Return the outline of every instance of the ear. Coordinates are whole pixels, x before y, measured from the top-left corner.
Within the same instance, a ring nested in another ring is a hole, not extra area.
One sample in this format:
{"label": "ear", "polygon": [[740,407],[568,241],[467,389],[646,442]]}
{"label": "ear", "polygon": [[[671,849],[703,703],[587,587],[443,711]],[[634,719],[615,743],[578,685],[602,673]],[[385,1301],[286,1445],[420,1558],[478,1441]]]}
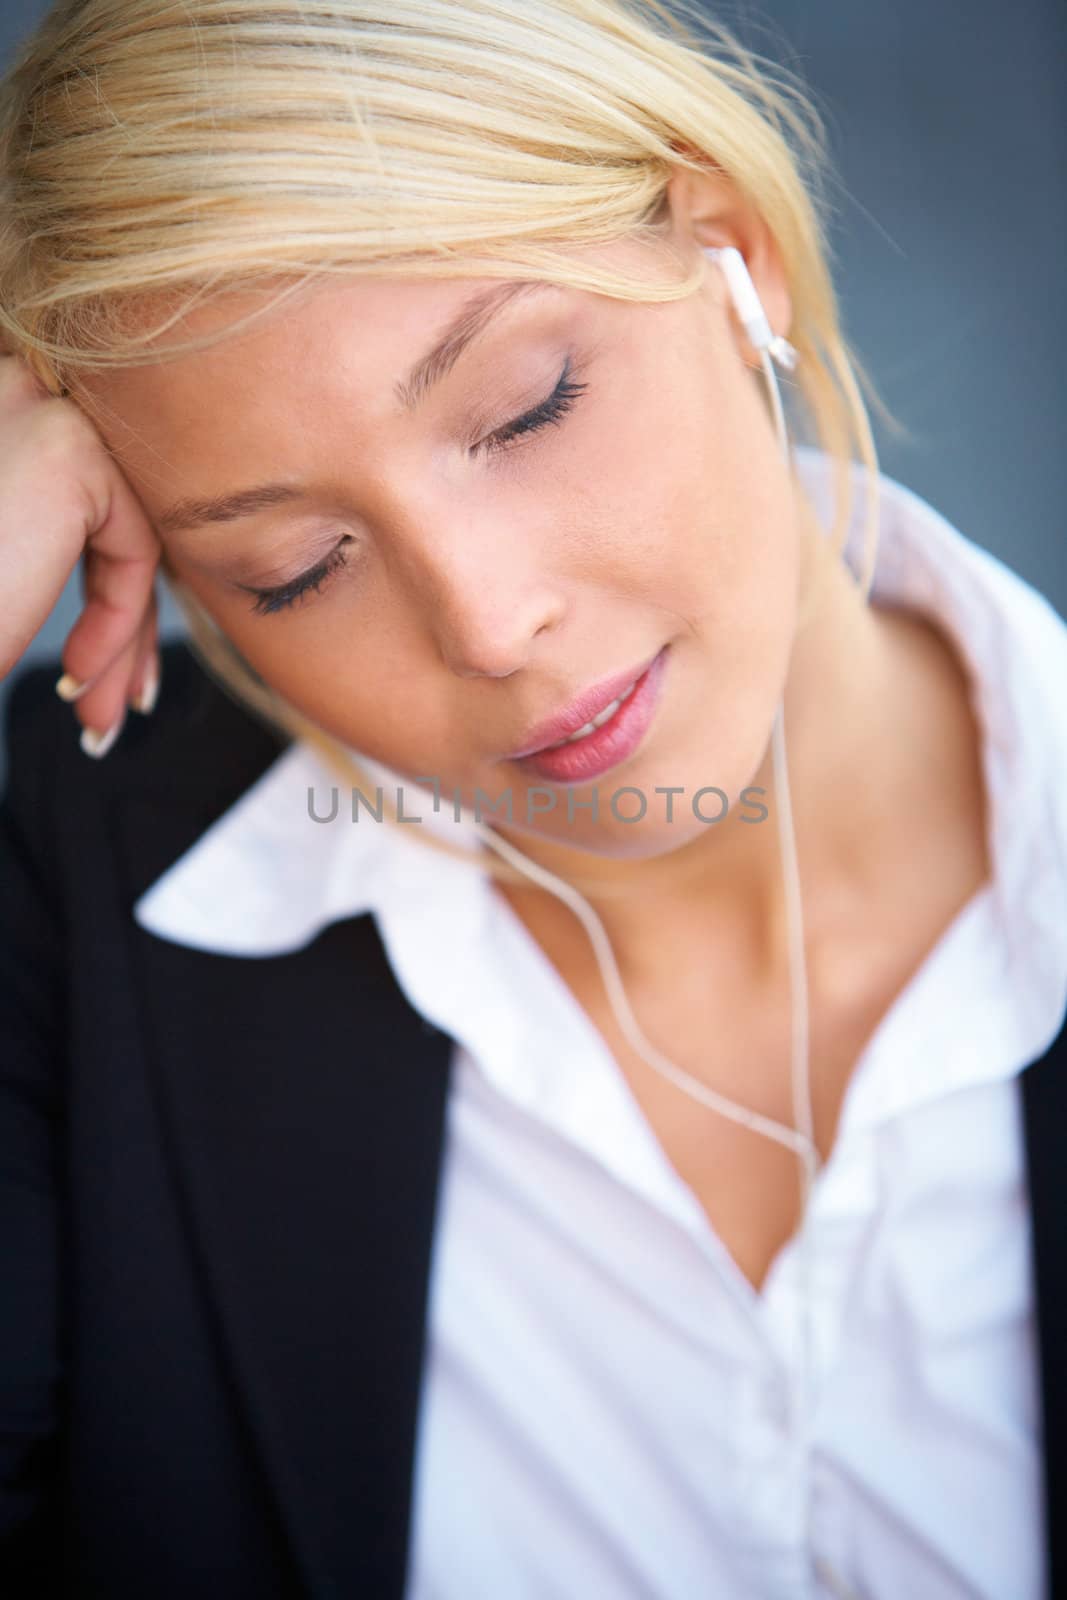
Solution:
{"label": "ear", "polygon": [[[771,231],[757,211],[723,175],[707,171],[699,173],[678,166],[671,174],[664,197],[663,210],[669,214],[669,228],[675,245],[687,256],[695,249],[732,245],[741,253],[774,333],[787,338],[792,320],[792,303],[781,255]],[[755,364],[757,357],[733,311],[720,277],[716,274],[721,302],[727,310],[739,350],[747,364]]]}

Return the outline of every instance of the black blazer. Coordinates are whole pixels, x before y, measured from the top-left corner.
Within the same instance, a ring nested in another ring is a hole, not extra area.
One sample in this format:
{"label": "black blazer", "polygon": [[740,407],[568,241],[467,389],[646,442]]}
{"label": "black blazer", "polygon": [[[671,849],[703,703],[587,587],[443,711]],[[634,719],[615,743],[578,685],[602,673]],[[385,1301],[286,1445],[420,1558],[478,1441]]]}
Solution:
{"label": "black blazer", "polygon": [[[182,643],[166,646],[159,709],[145,720],[132,713],[118,745],[99,763],[81,754],[73,714],[52,693],[59,663],[20,672],[7,707],[9,784],[0,814],[0,1587],[4,1600],[58,1594],[126,1600],[268,1600],[290,1597],[402,1600],[407,1570],[416,1425],[425,1348],[427,1297],[452,1041],[418,1017],[396,986],[370,914],[333,923],[297,953],[245,959],[191,950],[148,934],[131,918],[131,903],[265,770],[284,745],[205,674]],[[1063,1172],[1067,1118],[1067,1034],[1022,1075],[1038,1301],[1052,1596],[1067,1596],[1067,1447],[1067,1213]]]}

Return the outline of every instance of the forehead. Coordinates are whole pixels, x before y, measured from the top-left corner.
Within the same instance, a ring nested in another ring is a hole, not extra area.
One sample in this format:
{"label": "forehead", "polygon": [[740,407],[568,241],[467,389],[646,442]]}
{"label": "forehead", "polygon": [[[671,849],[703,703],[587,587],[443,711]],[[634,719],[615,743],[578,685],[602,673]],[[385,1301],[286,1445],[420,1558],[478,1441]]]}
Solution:
{"label": "forehead", "polygon": [[[641,308],[642,301],[605,296],[530,275],[428,277],[395,272],[339,274],[302,283],[278,278],[247,287],[228,286],[208,300],[144,297],[132,319],[141,334],[166,324],[154,342],[165,345],[205,338],[205,347],[180,357],[140,363],[83,376],[85,394],[120,398],[187,392],[201,386],[250,385],[258,374],[283,371],[293,380],[308,372],[324,376],[347,365],[402,383],[407,363],[432,349],[436,337],[457,331],[462,345],[465,321],[499,323],[534,300],[544,305],[592,305],[621,314]],[[573,264],[621,272],[629,281],[654,287],[671,279],[679,264],[668,256],[625,237],[608,245],[584,246],[572,252]],[[644,310],[669,309],[653,300],[644,303]]]}
{"label": "forehead", "polygon": [[[160,356],[82,375],[79,386],[91,395],[121,396],[153,390],[159,393],[210,383],[231,383],[259,370],[287,367],[296,375],[315,363],[320,371],[350,358],[357,350],[364,368],[399,360],[453,320],[469,302],[515,290],[506,281],[342,277],[303,285],[269,284],[258,288],[234,288],[205,303],[195,303],[168,316],[165,302],[143,301],[130,319],[137,333],[168,324],[151,342],[163,351]],[[202,340],[202,346],[176,355],[166,354],[167,346]]]}
{"label": "forehead", "polygon": [[[142,493],[187,494],[190,477],[197,492],[211,493],[217,481],[255,472],[256,479],[330,470],[342,459],[354,465],[365,440],[368,453],[357,463],[363,482],[376,468],[375,449],[385,438],[402,446],[409,423],[437,380],[446,377],[473,330],[474,403],[491,394],[499,404],[521,401],[521,393],[495,395],[510,384],[516,391],[545,376],[541,357],[563,337],[583,335],[599,349],[602,335],[627,338],[650,318],[657,341],[691,307],[687,300],[645,301],[598,294],[545,279],[457,276],[432,278],[394,274],[325,277],[299,286],[277,280],[251,288],[230,288],[210,301],[187,306],[143,303],[141,324],[148,332],[165,322],[163,345],[206,340],[200,349],[85,375],[81,384],[85,405],[107,444]],[[629,241],[584,253],[640,282],[672,277],[671,264],[645,254],[635,257]],[[483,347],[493,352],[496,336],[517,325],[532,330],[517,348],[521,358],[494,366],[478,362]]]}
{"label": "forehead", "polygon": [[[351,413],[412,409],[490,325],[506,323],[524,303],[558,303],[566,292],[553,285],[531,280],[340,278],[279,297],[278,289],[236,292],[212,304],[192,307],[166,334],[167,342],[207,339],[210,343],[185,353],[84,375],[77,388],[111,447],[135,459],[141,446],[157,447],[162,438],[179,454],[186,444],[202,450],[207,432],[212,446],[219,444],[218,429],[232,442],[253,428],[281,424],[294,436],[334,405]],[[139,315],[144,325],[152,326],[153,309],[146,306]]]}

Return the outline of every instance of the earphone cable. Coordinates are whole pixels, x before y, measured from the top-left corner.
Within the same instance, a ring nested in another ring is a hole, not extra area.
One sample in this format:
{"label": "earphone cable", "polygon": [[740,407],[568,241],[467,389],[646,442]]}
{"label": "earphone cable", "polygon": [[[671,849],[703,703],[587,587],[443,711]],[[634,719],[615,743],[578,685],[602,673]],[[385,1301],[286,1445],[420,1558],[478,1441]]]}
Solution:
{"label": "earphone cable", "polygon": [[[779,840],[788,928],[791,1012],[791,1086],[795,1129],[726,1097],[671,1061],[644,1036],[630,1006],[609,939],[598,914],[574,888],[530,859],[475,816],[474,827],[484,842],[522,873],[562,901],[575,913],[592,943],[611,1008],[626,1040],[645,1062],[701,1104],[788,1147],[800,1158],[801,1215],[795,1242],[799,1265],[799,1380],[792,1407],[794,1465],[805,1485],[811,1446],[811,1424],[814,1395],[814,1363],[811,1295],[813,1275],[810,1217],[811,1198],[820,1163],[815,1136],[810,1080],[808,992],[800,883],[788,774],[783,700],[776,709],[771,740]],[[782,459],[791,466],[790,444],[772,356],[791,371],[797,356],[785,339],[771,337],[769,328],[760,337],[760,361]],[[707,256],[722,259],[726,252],[708,249]],[[752,290],[749,299],[764,317]],[[733,292],[730,272],[726,278]]]}

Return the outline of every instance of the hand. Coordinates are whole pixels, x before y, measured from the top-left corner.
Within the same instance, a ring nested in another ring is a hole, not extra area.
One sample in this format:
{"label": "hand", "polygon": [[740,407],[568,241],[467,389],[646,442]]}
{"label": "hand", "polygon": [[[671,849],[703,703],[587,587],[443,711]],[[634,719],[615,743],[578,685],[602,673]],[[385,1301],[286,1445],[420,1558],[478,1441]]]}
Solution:
{"label": "hand", "polygon": [[0,679],[12,669],[47,618],[76,564],[82,556],[83,610],[65,640],[57,692],[72,703],[83,728],[82,746],[91,755],[104,755],[120,734],[128,706],[147,712],[154,703],[159,683],[158,617],[154,581],[162,547],[135,494],[86,414],[71,400],[51,396],[20,357],[0,353],[0,590],[6,599],[0,622]]}

